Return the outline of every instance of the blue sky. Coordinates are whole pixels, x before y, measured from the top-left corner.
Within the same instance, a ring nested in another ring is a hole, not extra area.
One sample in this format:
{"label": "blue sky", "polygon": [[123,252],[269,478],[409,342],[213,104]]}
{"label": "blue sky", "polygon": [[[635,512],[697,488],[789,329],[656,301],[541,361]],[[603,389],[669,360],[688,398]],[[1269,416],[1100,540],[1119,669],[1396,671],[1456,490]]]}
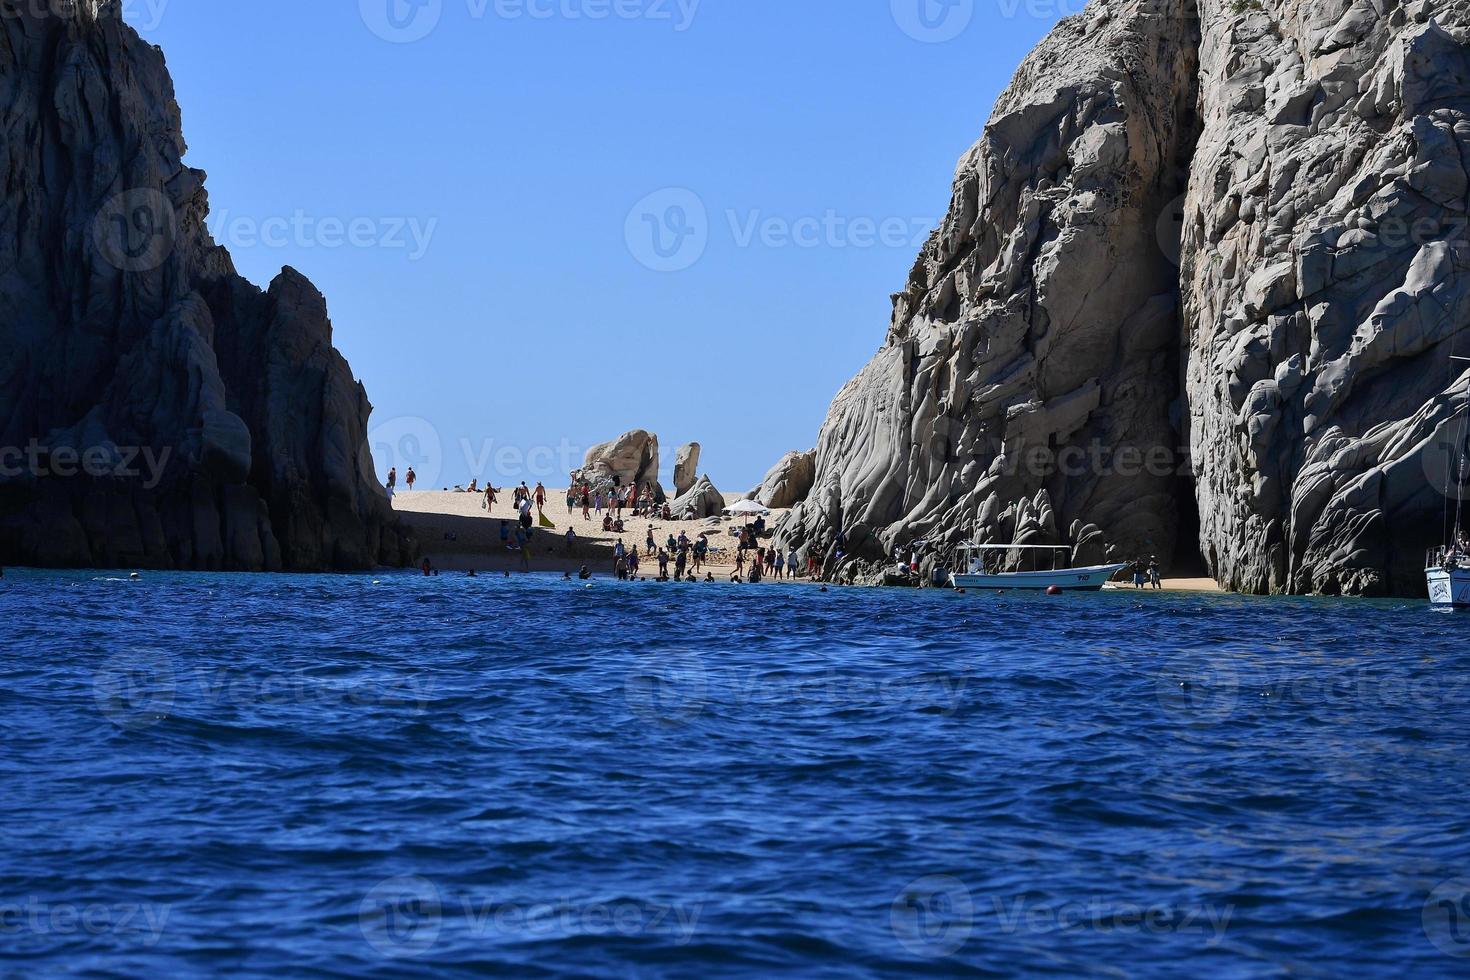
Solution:
{"label": "blue sky", "polygon": [[704,445],[703,467],[727,493],[748,490],[786,450],[811,448],[832,396],[876,351],[917,248],[946,209],[955,161],[974,140],[1020,59],[1077,0],[254,0],[242,4],[125,0],[126,17],[168,56],[194,165],[208,171],[212,228],[246,277],[264,286],[286,264],[305,272],[326,294],[340,347],[374,401],[373,442],[380,467],[413,460],[435,485],[542,478],[556,486],[588,446],[638,426],[658,433],[669,468],[675,446],[694,439]]}

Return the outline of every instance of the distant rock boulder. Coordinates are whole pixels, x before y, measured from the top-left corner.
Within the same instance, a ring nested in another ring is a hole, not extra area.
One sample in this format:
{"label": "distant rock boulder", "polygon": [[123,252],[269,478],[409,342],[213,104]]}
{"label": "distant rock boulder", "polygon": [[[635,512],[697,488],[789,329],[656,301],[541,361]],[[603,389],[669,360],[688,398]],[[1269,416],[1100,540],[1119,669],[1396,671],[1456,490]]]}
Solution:
{"label": "distant rock boulder", "polygon": [[786,509],[804,501],[810,494],[814,485],[816,473],[816,454],[814,450],[809,452],[789,452],[769,471],[754,498],[765,507],[776,509]]}
{"label": "distant rock boulder", "polygon": [[714,486],[707,474],[698,479],[688,491],[680,496],[670,505],[674,520],[700,520],[720,515],[727,505],[725,498]]}
{"label": "distant rock boulder", "polygon": [[693,487],[696,481],[701,454],[701,447],[699,443],[690,443],[680,448],[677,452],[675,460],[674,479],[675,493],[676,497],[681,497]]}
{"label": "distant rock boulder", "polygon": [[586,481],[596,490],[617,486],[654,484],[656,495],[662,498],[662,490],[658,482],[660,456],[657,436],[641,429],[626,432],[617,439],[594,446],[586,454],[583,468],[572,474],[573,483]]}

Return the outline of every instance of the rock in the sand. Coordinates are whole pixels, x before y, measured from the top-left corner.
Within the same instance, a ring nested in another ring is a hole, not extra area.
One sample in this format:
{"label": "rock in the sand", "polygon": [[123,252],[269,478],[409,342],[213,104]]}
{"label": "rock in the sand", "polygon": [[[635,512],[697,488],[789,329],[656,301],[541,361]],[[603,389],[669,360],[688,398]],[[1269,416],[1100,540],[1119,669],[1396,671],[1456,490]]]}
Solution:
{"label": "rock in the sand", "polygon": [[1358,0],[1091,2],[1083,13],[1060,21],[1020,68],[956,173],[951,206],[897,295],[883,350],[837,395],[820,435],[814,493],[782,522],[782,538],[822,550],[859,524],[873,531],[853,553],[871,562],[918,538],[946,547],[967,539],[1006,543],[1016,534],[1066,528],[1083,554],[1154,555],[1204,563],[1224,587],[1244,592],[1423,593],[1423,550],[1440,540],[1445,488],[1457,453],[1454,434],[1467,383],[1449,354],[1470,352],[1470,252],[1464,232],[1470,191],[1470,4],[1463,0],[1374,5]]}
{"label": "rock in the sand", "polygon": [[675,495],[680,498],[693,487],[696,481],[701,454],[701,447],[699,443],[691,443],[679,448],[676,454],[674,474]]}
{"label": "rock in the sand", "polygon": [[626,433],[614,440],[592,447],[586,454],[583,469],[572,474],[574,482],[584,480],[598,490],[615,485],[640,487],[652,483],[661,499],[662,493],[658,480],[660,460],[657,436],[639,428]]}
{"label": "rock in the sand", "polygon": [[367,437],[369,398],[334,345],[324,298],[301,274],[286,268],[264,293],[237,275],[229,255],[208,233],[205,173],[185,165],[180,112],[162,54],[124,22],[121,0],[78,0],[64,4],[10,4],[0,20],[0,162],[0,446],[37,447],[35,462],[16,475],[0,475],[0,564],[251,570],[363,569],[411,562],[415,548],[376,479]]}
{"label": "rock in the sand", "polygon": [[727,505],[725,499],[714,486],[708,475],[702,475],[689,490],[670,505],[674,520],[701,520],[719,515]]}
{"label": "rock in the sand", "polygon": [[806,499],[812,490],[816,473],[816,451],[806,452],[789,452],[769,471],[754,498],[765,507],[776,509],[790,508]]}

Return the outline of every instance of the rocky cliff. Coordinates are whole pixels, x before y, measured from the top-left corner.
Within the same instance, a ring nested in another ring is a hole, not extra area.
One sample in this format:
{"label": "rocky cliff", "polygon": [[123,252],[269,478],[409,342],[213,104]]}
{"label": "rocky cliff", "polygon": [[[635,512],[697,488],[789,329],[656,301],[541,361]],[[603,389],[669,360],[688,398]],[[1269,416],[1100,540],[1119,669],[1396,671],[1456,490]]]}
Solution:
{"label": "rocky cliff", "polygon": [[1228,588],[1254,592],[1422,593],[1422,549],[1441,538],[1452,418],[1465,399],[1450,353],[1469,354],[1466,140],[1470,137],[1470,1],[1398,4],[1392,0],[1203,0],[1095,0],[1082,14],[1062,21],[1024,63],[957,171],[951,206],[896,298],[888,337],[876,358],[839,393],[820,435],[814,492],[782,524],[781,537],[805,548],[828,549],[840,529],[857,555],[873,560],[910,541],[1107,541],[1116,556],[1157,555],[1178,567],[1200,562]]}
{"label": "rocky cliff", "polygon": [[305,278],[288,268],[263,292],[242,279],[204,227],[208,206],[203,172],[184,166],[180,114],[162,55],[122,22],[119,0],[16,4],[7,1],[0,22],[0,562],[67,566],[116,565],[205,569],[353,569],[410,560],[412,550],[375,478],[366,439],[368,397],[334,346],[324,298]]}

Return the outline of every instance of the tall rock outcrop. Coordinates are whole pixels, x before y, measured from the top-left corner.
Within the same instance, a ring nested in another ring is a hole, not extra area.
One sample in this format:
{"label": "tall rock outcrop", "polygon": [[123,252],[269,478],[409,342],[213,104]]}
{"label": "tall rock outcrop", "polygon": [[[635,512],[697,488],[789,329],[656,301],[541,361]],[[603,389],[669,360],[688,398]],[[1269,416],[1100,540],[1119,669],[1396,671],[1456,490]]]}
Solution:
{"label": "tall rock outcrop", "polygon": [[413,551],[374,475],[366,437],[368,397],[333,344],[324,299],[306,279],[288,268],[263,292],[242,279],[206,230],[205,173],[184,166],[180,114],[162,55],[122,22],[119,0],[77,0],[73,3],[9,4],[0,23],[0,514],[0,562],[257,570],[357,569],[409,561]]}
{"label": "tall rock outcrop", "polygon": [[[1010,540],[1020,503],[1047,491],[1058,524],[1094,521],[1121,547],[1169,553],[1177,527],[1176,401],[1179,396],[1178,269],[1157,245],[1158,216],[1182,193],[1196,126],[1193,115],[1198,22],[1155,5],[1105,4],[1062,22],[1024,64],[998,103],[983,136],[959,163],[950,211],[928,242],[899,295],[885,345],[872,362],[839,393],[819,437],[814,491],[781,524],[784,540],[826,548],[841,528],[853,554],[877,560],[918,537],[949,545],[970,537]],[[1160,464],[1140,475],[1133,454],[1163,453]]]}
{"label": "tall rock outcrop", "polygon": [[837,397],[820,437],[815,491],[780,527],[786,541],[826,549],[841,528],[858,556],[876,558],[913,539],[1011,541],[1018,533],[1047,534],[1033,520],[1044,490],[1057,537],[1107,539],[1116,554],[1199,557],[1227,588],[1253,592],[1422,593],[1422,549],[1441,537],[1445,486],[1465,384],[1449,353],[1470,354],[1467,224],[1470,121],[1470,0],[1431,3],[1357,0],[1096,0],[1081,14],[1061,22],[1022,66],[957,173],[951,207],[898,296],[884,349]]}
{"label": "tall rock outcrop", "polygon": [[675,497],[682,497],[696,484],[701,454],[701,444],[691,443],[680,447],[676,454],[674,473]]}

